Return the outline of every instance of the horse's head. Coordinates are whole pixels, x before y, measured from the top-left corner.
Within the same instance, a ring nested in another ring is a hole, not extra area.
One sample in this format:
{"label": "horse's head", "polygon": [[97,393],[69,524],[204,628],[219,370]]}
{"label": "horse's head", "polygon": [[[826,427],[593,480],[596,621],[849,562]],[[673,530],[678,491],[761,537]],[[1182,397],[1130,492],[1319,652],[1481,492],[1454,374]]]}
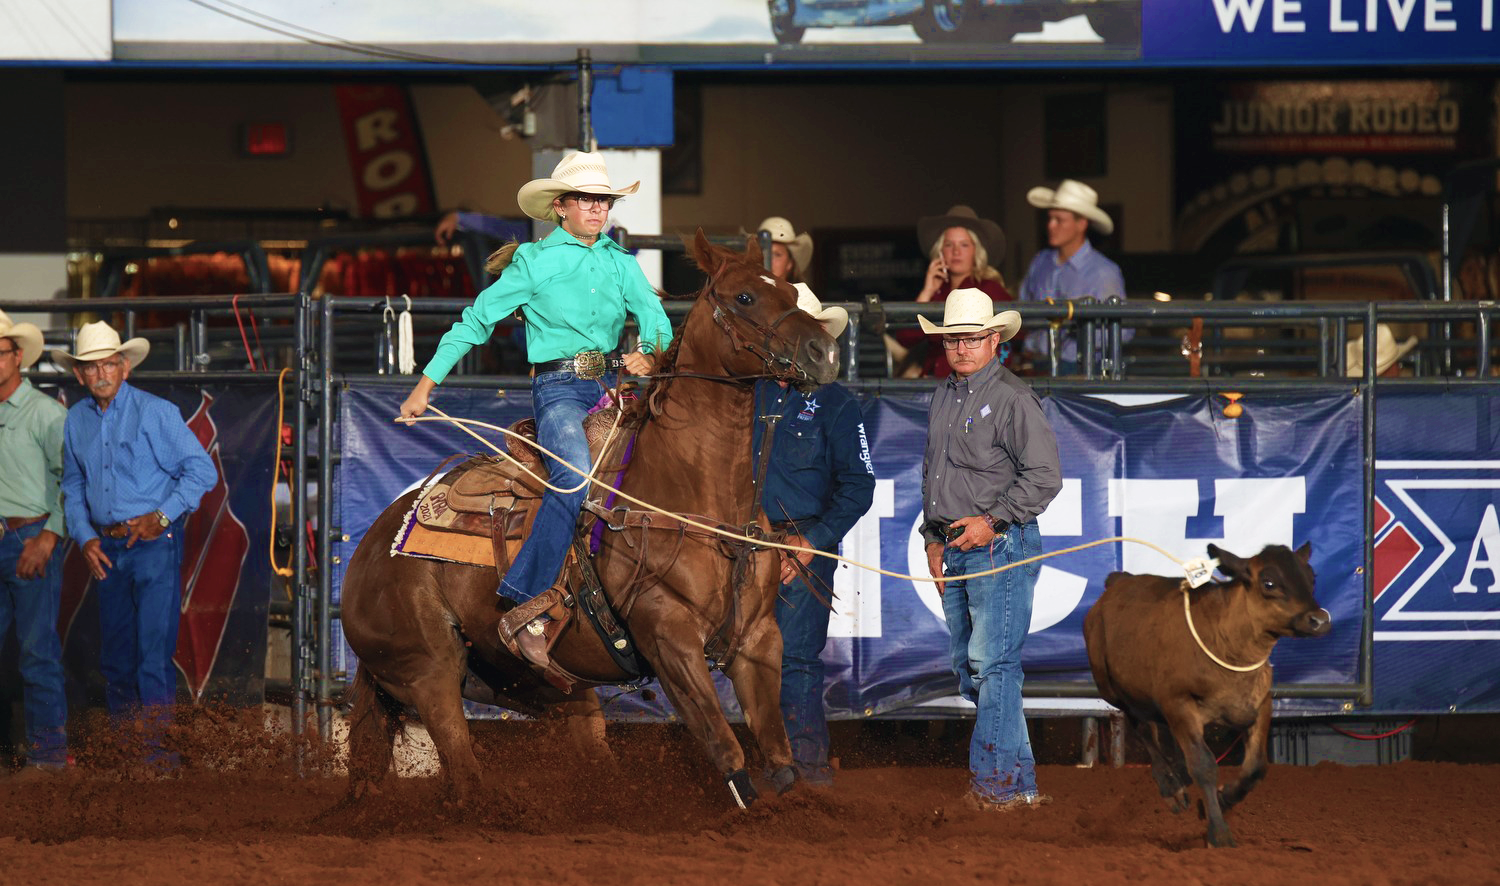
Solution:
{"label": "horse's head", "polygon": [[[716,361],[727,376],[771,376],[807,389],[835,380],[839,369],[838,346],[817,320],[797,307],[797,292],[791,285],[773,278],[764,268],[760,247],[752,242],[746,253],[712,245],[699,229],[691,245],[691,253],[698,266],[708,275],[708,282],[700,292],[694,314],[711,313],[712,320],[685,323],[682,332],[684,349],[696,344],[702,362]],[[729,342],[691,342],[687,336],[706,336],[716,333]]]}

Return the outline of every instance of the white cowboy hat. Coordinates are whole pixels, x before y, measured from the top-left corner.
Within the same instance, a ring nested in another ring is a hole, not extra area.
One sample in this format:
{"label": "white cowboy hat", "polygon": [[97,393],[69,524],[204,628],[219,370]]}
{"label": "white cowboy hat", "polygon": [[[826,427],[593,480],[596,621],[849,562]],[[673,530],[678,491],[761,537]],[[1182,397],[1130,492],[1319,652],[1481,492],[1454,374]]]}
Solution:
{"label": "white cowboy hat", "polygon": [[[1417,346],[1419,339],[1414,335],[1398,345],[1391,328],[1385,323],[1377,324],[1376,375],[1382,374],[1404,356]],[[1364,338],[1362,336],[1347,342],[1346,347],[1346,376],[1355,377],[1364,375]]]}
{"label": "white cowboy hat", "polygon": [[791,222],[781,217],[768,217],[759,224],[757,231],[769,231],[773,243],[780,243],[786,246],[796,266],[804,275],[808,273],[813,250],[813,242],[808,232],[796,233]]}
{"label": "white cowboy hat", "polygon": [[988,255],[991,265],[999,264],[1004,256],[1006,240],[1003,229],[994,221],[979,217],[973,209],[966,205],[954,205],[943,215],[918,219],[917,234],[920,248],[925,251],[930,250],[948,228],[961,227],[975,232]]}
{"label": "white cowboy hat", "polygon": [[1109,215],[1099,208],[1097,191],[1085,184],[1071,179],[1064,179],[1056,190],[1044,187],[1032,188],[1027,195],[1027,200],[1032,206],[1043,209],[1059,209],[1071,211],[1088,219],[1096,225],[1100,232],[1107,235],[1113,232],[1114,224]]}
{"label": "white cowboy hat", "polygon": [[965,288],[952,291],[945,302],[943,325],[934,324],[919,314],[918,319],[923,332],[930,335],[939,334],[958,334],[992,330],[999,332],[1001,343],[1015,336],[1021,325],[1021,316],[1017,311],[1007,310],[997,314],[990,296],[977,288]]}
{"label": "white cowboy hat", "polygon": [[847,327],[849,319],[847,310],[837,305],[825,308],[806,283],[795,283],[794,287],[797,291],[797,307],[817,319],[831,337],[837,338]]}
{"label": "white cowboy hat", "polygon": [[145,338],[136,337],[122,343],[118,333],[103,320],[85,324],[78,332],[75,347],[76,353],[71,354],[61,349],[51,349],[52,360],[65,369],[73,369],[76,364],[97,361],[119,354],[126,358],[131,368],[138,366],[146,357],[151,346]]}
{"label": "white cowboy hat", "polygon": [[623,188],[615,188],[610,182],[604,158],[598,153],[573,151],[564,156],[554,169],[550,177],[529,181],[519,189],[517,199],[520,209],[528,216],[538,220],[556,223],[560,221],[552,207],[554,198],[569,193],[577,193],[621,197],[636,194],[640,181]]}
{"label": "white cowboy hat", "polygon": [[4,312],[0,310],[0,338],[10,338],[21,351],[21,365],[24,369],[34,364],[40,357],[44,348],[44,338],[40,328],[30,322],[13,323]]}

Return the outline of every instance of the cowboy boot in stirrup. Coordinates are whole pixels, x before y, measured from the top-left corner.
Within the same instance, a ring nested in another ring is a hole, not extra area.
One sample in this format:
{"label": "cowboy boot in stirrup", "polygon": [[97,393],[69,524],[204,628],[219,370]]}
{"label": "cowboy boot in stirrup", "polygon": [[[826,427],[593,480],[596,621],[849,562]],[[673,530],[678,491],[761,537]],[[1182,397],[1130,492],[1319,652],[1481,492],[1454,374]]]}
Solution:
{"label": "cowboy boot in stirrup", "polygon": [[498,633],[503,644],[511,653],[539,668],[546,668],[550,660],[547,652],[561,627],[561,619],[548,614],[554,610],[562,610],[566,591],[561,587],[555,585],[531,600],[523,602],[504,614],[499,623]]}

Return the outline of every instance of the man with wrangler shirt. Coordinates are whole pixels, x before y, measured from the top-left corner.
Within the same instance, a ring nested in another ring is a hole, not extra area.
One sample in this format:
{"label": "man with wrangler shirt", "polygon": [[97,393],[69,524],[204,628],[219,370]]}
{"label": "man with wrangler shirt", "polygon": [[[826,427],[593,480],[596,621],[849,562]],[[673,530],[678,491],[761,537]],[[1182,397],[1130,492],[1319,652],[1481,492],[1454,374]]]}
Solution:
{"label": "man with wrangler shirt", "polygon": [[949,295],[941,327],[919,316],[924,333],[940,336],[954,373],[933,392],[923,472],[924,537],[929,566],[943,601],[953,667],[959,678],[961,695],[978,706],[970,750],[971,785],[966,802],[986,812],[1033,808],[1051,800],[1037,790],[1033,758],[1023,713],[1021,651],[1029,626],[1039,562],[980,577],[943,581],[943,576],[972,575],[1038,556],[1042,551],[1036,519],[1062,487],[1056,440],[1033,391],[995,359],[999,345],[1017,334],[1021,318],[1015,310],[996,314],[990,297],[978,289],[960,289]]}

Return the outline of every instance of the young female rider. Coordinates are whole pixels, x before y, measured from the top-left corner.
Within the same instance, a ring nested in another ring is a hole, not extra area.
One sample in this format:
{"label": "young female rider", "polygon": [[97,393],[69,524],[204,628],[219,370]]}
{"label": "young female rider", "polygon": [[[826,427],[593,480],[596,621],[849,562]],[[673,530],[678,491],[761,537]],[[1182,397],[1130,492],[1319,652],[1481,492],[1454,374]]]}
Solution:
{"label": "young female rider", "polygon": [[[588,411],[615,382],[617,367],[639,376],[651,373],[656,355],[671,339],[671,327],[658,297],[634,258],[602,232],[615,199],[635,193],[640,183],[617,189],[610,184],[604,160],[594,153],[571,152],[556,166],[551,177],[527,182],[518,193],[518,206],[530,217],[561,226],[540,241],[520,245],[497,281],[483,291],[444,337],[411,394],[401,406],[401,418],[420,416],[427,408],[429,395],[468,350],[487,341],[495,324],[521,309],[526,323],[528,356],[534,370],[533,403],[539,444],[585,472],[592,461],[582,425]],[[546,490],[535,524],[497,592],[521,603],[500,621],[501,638],[508,648],[540,667],[547,664],[546,613],[561,595],[553,586],[563,565],[587,490],[564,494]],[[606,356],[618,346],[627,310],[636,320],[640,333],[640,349],[617,359]],[[582,477],[548,457],[551,484],[566,488],[578,486]]]}

